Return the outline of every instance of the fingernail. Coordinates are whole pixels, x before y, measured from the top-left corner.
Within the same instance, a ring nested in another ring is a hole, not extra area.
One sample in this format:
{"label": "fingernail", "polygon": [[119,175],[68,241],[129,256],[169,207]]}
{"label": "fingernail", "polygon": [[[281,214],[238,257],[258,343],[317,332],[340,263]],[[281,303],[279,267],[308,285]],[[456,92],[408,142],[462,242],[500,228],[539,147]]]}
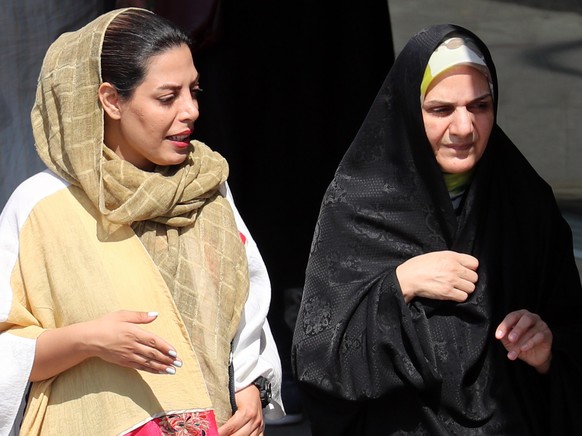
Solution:
{"label": "fingernail", "polygon": [[177,360],[176,359],[173,363],[173,365],[179,368],[181,368],[183,364],[181,361]]}
{"label": "fingernail", "polygon": [[503,337],[503,330],[500,329],[496,331],[496,337],[499,338]]}
{"label": "fingernail", "polygon": [[517,353],[518,352],[512,351],[508,353],[508,357],[510,360],[514,360],[516,359],[518,355]]}
{"label": "fingernail", "polygon": [[165,372],[172,375],[176,374],[176,372],[175,368],[171,367],[167,367],[165,371],[167,371]]}
{"label": "fingernail", "polygon": [[168,353],[169,356],[173,357],[177,357],[177,352],[174,350],[169,350]]}
{"label": "fingernail", "polygon": [[508,337],[508,339],[512,342],[513,342],[517,339],[517,335],[514,333],[510,333]]}
{"label": "fingernail", "polygon": [[156,317],[160,314],[157,313],[159,312],[151,311],[146,314],[150,317]]}

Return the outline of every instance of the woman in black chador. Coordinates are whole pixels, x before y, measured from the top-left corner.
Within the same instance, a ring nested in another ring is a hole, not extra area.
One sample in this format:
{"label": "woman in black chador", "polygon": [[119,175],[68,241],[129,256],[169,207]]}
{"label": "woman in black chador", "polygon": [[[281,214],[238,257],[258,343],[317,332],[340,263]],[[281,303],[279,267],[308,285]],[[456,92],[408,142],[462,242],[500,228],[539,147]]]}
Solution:
{"label": "woman in black chador", "polygon": [[559,211],[550,186],[542,180],[496,123],[497,79],[490,53],[482,41],[468,30],[450,24],[429,27],[414,36],[399,55],[359,132],[342,161],[323,200],[306,275],[306,284],[294,337],[293,360],[315,436],[417,434],[442,435],[579,435],[582,428],[582,289],[573,254],[571,231]]}

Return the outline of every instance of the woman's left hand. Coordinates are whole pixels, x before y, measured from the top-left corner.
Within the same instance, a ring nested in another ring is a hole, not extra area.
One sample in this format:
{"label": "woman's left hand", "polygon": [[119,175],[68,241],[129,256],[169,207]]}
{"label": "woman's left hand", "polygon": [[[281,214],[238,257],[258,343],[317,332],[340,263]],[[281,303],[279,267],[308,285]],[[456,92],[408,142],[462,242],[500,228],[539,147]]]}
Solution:
{"label": "woman's left hand", "polygon": [[227,422],[218,429],[220,436],[264,436],[264,423],[261,403],[259,391],[253,384],[235,393],[235,398],[237,407],[237,411]]}
{"label": "woman's left hand", "polygon": [[520,359],[535,368],[538,372],[543,374],[549,371],[552,355],[551,351],[552,347],[553,335],[547,324],[538,315],[525,310],[518,310],[508,314],[497,328],[495,337],[501,341],[508,352],[508,359],[513,360]]}

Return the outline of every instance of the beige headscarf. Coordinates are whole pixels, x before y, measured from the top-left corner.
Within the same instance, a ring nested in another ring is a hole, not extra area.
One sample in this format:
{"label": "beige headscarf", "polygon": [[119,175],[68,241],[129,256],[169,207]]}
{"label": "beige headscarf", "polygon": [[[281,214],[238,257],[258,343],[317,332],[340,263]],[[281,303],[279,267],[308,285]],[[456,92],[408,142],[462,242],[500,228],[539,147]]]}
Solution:
{"label": "beige headscarf", "polygon": [[100,59],[104,34],[111,21],[127,10],[122,8],[103,15],[76,32],[62,35],[47,51],[39,79],[36,100],[31,116],[38,154],[50,169],[72,184],[81,188],[114,230],[118,226],[131,225],[158,267],[172,294],[185,324],[202,369],[219,424],[227,419],[231,413],[228,388],[228,371],[230,344],[236,332],[248,293],[248,273],[246,256],[230,205],[218,192],[219,185],[227,179],[228,167],[225,159],[200,142],[192,141],[192,150],[186,162],[179,166],[158,168],[153,172],[145,172],[122,160],[104,145],[104,115],[97,98],[98,88],[101,82]]}

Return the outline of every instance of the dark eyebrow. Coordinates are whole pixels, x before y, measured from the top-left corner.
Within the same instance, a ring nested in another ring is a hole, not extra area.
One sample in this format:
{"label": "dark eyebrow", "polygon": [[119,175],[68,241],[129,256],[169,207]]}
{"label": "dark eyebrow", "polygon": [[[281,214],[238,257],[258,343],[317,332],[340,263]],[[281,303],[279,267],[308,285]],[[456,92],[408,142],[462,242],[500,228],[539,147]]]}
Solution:
{"label": "dark eyebrow", "polygon": [[484,100],[488,98],[492,98],[492,96],[490,92],[487,92],[481,96],[474,99],[473,102],[478,102],[476,101]]}
{"label": "dark eyebrow", "polygon": [[[449,105],[452,103],[450,102],[438,100],[432,100],[424,103],[432,108],[434,106]],[[492,97],[491,93],[488,92],[478,97],[477,97],[466,104],[472,104],[481,101],[485,100]],[[423,107],[425,106],[423,103]]]}
{"label": "dark eyebrow", "polygon": [[[156,88],[159,90],[169,90],[174,91],[178,90],[182,87],[181,86],[171,83],[165,83]],[[196,85],[199,84],[200,76],[200,74],[198,74],[195,79],[191,82],[190,86]]]}

